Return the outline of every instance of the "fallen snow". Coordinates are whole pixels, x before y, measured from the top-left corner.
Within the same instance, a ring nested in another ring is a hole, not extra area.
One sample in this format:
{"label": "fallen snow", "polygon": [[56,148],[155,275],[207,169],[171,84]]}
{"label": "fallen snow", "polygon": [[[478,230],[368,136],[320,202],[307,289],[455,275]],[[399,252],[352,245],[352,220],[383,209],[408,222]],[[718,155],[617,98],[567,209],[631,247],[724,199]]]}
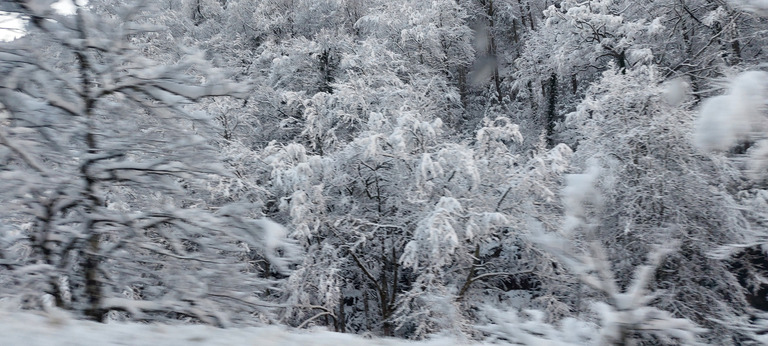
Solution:
{"label": "fallen snow", "polygon": [[403,340],[378,338],[372,339],[356,335],[337,333],[321,330],[308,331],[304,330],[294,330],[276,326],[222,329],[201,325],[171,325],[128,323],[113,323],[103,324],[94,322],[70,319],[63,311],[54,311],[45,313],[0,311],[0,344],[6,346],[87,346],[91,345],[106,346],[110,345],[155,346],[219,345],[223,346],[238,345],[270,346],[313,345],[324,346],[361,345],[396,346],[403,345],[420,346],[455,345],[467,344],[448,338],[437,338],[429,341],[411,342]]}

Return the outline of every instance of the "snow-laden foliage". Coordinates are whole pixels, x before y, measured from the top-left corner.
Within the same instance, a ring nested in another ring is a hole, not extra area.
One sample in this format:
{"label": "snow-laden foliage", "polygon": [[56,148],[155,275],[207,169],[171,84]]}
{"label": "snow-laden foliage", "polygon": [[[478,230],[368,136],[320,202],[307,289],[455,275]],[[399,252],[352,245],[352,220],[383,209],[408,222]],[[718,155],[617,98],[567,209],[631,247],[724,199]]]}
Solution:
{"label": "snow-laden foliage", "polygon": [[667,344],[698,344],[697,334],[705,331],[686,319],[676,318],[671,314],[650,305],[658,297],[658,293],[649,292],[648,288],[663,258],[671,249],[665,245],[650,255],[649,264],[640,265],[634,269],[631,281],[624,290],[619,288],[611,264],[601,244],[594,241],[579,247],[579,236],[572,231],[594,232],[598,226],[586,212],[602,209],[600,192],[596,182],[601,172],[592,168],[586,174],[573,174],[566,176],[566,185],[562,192],[567,216],[564,225],[564,236],[556,233],[539,233],[531,236],[536,243],[553,255],[570,269],[580,282],[599,294],[591,304],[591,309],[599,316],[597,326],[587,321],[571,318],[563,319],[558,327],[550,324],[544,319],[544,313],[536,310],[524,311],[530,318],[524,319],[514,312],[501,312],[496,309],[488,309],[488,322],[480,327],[490,341],[500,341],[526,345],[538,345],[543,343],[560,345],[573,344],[626,344],[649,338]]}
{"label": "snow-laden foliage", "polygon": [[[599,179],[588,176],[577,180],[589,181],[597,186],[601,197],[598,203],[591,202],[592,208],[580,212],[589,222],[588,227],[581,227],[582,240],[602,243],[620,286],[629,285],[634,268],[642,264],[640,256],[628,256],[629,253],[646,254],[659,244],[680,241],[680,249],[663,261],[653,289],[664,289],[655,306],[676,312],[712,330],[709,337],[719,340],[728,326],[712,320],[726,321],[749,310],[747,302],[735,292],[743,292],[739,280],[726,263],[711,258],[712,251],[719,246],[744,240],[746,219],[737,211],[738,206],[726,188],[735,184],[734,178],[738,175],[734,167],[713,157],[697,157],[691,139],[685,130],[692,127],[693,114],[679,106],[672,107],[662,101],[664,86],[657,81],[656,72],[649,67],[621,73],[614,71],[605,72],[601,81],[594,84],[585,99],[569,117],[569,122],[575,126],[580,143],[574,159],[585,167],[599,167]],[[707,316],[723,316],[717,319],[701,319],[696,316],[702,311],[708,311]],[[702,281],[702,277],[718,277],[717,283]],[[686,291],[671,289],[685,285]]]}
{"label": "snow-laden foliage", "polygon": [[[565,240],[542,236],[539,240],[543,246],[560,257],[562,261],[568,265],[585,285],[604,295],[606,301],[592,302],[592,310],[599,315],[599,337],[591,340],[591,344],[625,344],[635,340],[649,337],[665,344],[698,344],[697,334],[707,331],[698,327],[687,319],[674,317],[671,313],[649,305],[657,299],[658,293],[648,292],[647,288],[660,264],[665,253],[671,251],[664,248],[650,255],[649,264],[638,266],[633,273],[633,278],[624,291],[618,287],[608,259],[601,245],[594,243],[588,245],[585,254],[578,254]],[[569,323],[562,328],[574,328],[573,321]]]}

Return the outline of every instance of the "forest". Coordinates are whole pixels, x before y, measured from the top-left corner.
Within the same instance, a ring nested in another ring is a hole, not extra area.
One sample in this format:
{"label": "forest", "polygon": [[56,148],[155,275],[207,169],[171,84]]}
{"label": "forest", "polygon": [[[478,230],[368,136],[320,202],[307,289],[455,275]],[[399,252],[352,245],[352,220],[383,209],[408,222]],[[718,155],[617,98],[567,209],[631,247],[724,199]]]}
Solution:
{"label": "forest", "polygon": [[753,345],[768,344],[768,0],[77,0],[65,9],[55,0],[4,0],[0,2],[0,31],[15,32],[15,39],[0,41],[0,308],[5,313],[67,313],[73,320],[156,325],[202,325],[230,329],[276,326],[299,333],[307,329],[385,339],[429,340],[438,337],[458,343],[534,345]]}

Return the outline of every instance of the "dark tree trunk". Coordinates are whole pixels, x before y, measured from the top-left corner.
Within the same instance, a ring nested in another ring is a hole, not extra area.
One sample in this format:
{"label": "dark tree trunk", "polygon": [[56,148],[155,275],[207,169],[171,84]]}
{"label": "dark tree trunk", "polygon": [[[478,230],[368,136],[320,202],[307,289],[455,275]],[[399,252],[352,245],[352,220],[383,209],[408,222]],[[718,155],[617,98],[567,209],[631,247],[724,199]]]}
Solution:
{"label": "dark tree trunk", "polygon": [[548,101],[546,119],[546,131],[547,143],[549,147],[553,147],[555,144],[555,129],[556,123],[560,120],[557,111],[557,96],[558,84],[557,75],[554,73],[550,76],[546,90],[547,91]]}

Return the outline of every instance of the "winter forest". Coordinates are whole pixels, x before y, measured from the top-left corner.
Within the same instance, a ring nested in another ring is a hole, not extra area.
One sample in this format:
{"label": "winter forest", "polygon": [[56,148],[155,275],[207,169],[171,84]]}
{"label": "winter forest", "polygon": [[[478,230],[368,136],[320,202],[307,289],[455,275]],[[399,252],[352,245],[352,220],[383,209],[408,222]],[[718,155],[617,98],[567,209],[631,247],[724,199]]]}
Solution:
{"label": "winter forest", "polygon": [[211,326],[211,330],[285,330],[287,334],[316,333],[317,341],[340,332],[381,340],[443,340],[441,344],[594,345],[757,345],[768,343],[768,0],[94,0],[78,2],[65,12],[54,0],[1,0],[0,30],[10,37],[0,42],[0,309],[6,320],[32,319],[35,313],[95,326]]}

